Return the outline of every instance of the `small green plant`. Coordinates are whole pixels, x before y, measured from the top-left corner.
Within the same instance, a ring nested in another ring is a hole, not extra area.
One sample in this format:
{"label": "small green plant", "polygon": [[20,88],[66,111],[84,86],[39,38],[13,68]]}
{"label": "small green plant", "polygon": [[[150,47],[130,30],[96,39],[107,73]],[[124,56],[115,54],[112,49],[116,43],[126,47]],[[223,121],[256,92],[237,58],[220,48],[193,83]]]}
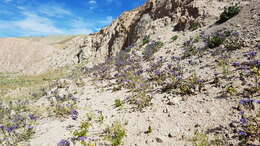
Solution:
{"label": "small green plant", "polygon": [[196,30],[201,27],[201,24],[198,22],[193,22],[190,27],[191,32],[192,31]]}
{"label": "small green plant", "polygon": [[121,124],[119,121],[117,121],[113,123],[112,126],[105,129],[105,138],[111,142],[112,146],[117,146],[122,144],[123,143],[123,139],[126,135],[126,130]]}
{"label": "small green plant", "polygon": [[143,45],[144,45],[150,42],[150,36],[145,36],[143,39]]}
{"label": "small green plant", "polygon": [[152,127],[150,125],[147,130],[146,132],[145,130],[145,134],[149,134],[152,133]]}
{"label": "small green plant", "polygon": [[222,69],[222,73],[225,79],[227,79],[229,74],[230,74],[229,69],[229,61],[226,59],[220,59],[219,61],[219,65]]}
{"label": "small green plant", "polygon": [[55,98],[53,102],[53,99],[50,99],[50,100],[52,104],[52,106],[48,107],[48,109],[50,116],[53,115],[54,112],[55,116],[58,116],[65,117],[71,114],[71,111],[76,108],[77,104],[75,100],[70,96],[67,96],[61,100],[59,100],[61,99],[57,97],[53,97]]}
{"label": "small green plant", "polygon": [[151,105],[152,103],[151,104],[152,97],[149,95],[148,95],[146,91],[138,91],[138,92],[134,94],[130,100],[131,105],[132,104],[134,104],[138,107],[136,108],[140,110],[146,107]]}
{"label": "small green plant", "polygon": [[104,121],[104,116],[102,112],[101,112],[99,116],[97,117],[97,121],[101,123],[105,122]]}
{"label": "small green plant", "polygon": [[196,132],[195,135],[192,140],[194,145],[197,146],[211,146],[210,142],[209,141],[208,136],[206,134],[198,132]]}
{"label": "small green plant", "polygon": [[83,137],[83,136],[87,136],[88,131],[89,127],[90,129],[91,123],[87,121],[83,121],[82,123],[81,121],[80,129],[74,131],[73,134],[76,138]]}
{"label": "small green plant", "polygon": [[240,6],[237,4],[233,6],[229,6],[228,8],[225,8],[224,12],[222,12],[220,16],[220,21],[219,19],[218,23],[222,23],[225,22],[238,14],[239,14],[240,10]]}
{"label": "small green plant", "polygon": [[237,92],[236,88],[231,85],[228,85],[226,88],[226,92],[225,90],[226,94],[231,95],[235,95]]}
{"label": "small green plant", "polygon": [[179,36],[175,35],[172,37],[171,38],[172,41],[176,41],[178,38],[178,37]]}
{"label": "small green plant", "polygon": [[180,86],[180,94],[183,95],[190,95],[194,93],[192,90],[193,88],[191,84],[187,82],[183,82]]}
{"label": "small green plant", "polygon": [[211,48],[215,48],[221,45],[221,43],[222,45],[225,39],[217,35],[215,35],[210,37],[209,37],[207,41],[208,43],[208,47]]}
{"label": "small green plant", "polygon": [[116,99],[115,102],[115,104],[114,104],[116,108],[122,107],[124,103],[124,102],[119,99]]}

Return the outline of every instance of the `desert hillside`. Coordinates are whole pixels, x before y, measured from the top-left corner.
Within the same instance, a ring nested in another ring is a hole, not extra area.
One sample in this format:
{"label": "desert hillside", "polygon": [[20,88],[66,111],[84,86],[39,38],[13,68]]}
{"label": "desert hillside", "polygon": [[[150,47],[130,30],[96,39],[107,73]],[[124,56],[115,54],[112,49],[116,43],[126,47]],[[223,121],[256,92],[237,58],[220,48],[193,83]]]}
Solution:
{"label": "desert hillside", "polygon": [[0,145],[43,146],[98,146],[109,145],[116,146],[120,145],[131,146],[194,146],[260,146],[260,140],[260,0],[149,0],[142,6],[130,11],[125,12],[109,26],[102,29],[98,32],[89,35],[11,38],[0,39]]}

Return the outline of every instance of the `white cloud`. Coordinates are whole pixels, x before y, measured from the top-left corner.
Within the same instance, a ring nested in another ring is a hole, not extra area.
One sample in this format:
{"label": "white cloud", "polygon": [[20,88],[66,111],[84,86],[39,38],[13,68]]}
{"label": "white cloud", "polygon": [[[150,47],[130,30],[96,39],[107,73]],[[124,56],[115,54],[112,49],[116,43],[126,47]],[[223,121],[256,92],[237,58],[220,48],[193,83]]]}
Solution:
{"label": "white cloud", "polygon": [[[97,31],[102,27],[109,24],[113,21],[113,17],[109,16],[102,18],[98,17],[93,19],[87,20],[88,18],[79,17],[75,15],[70,11],[61,5],[54,4],[52,5],[48,4],[42,5],[40,4],[36,7],[30,7],[24,5],[22,6],[16,6],[17,17],[10,17],[10,19],[0,19],[0,36],[34,36],[45,35],[68,34],[88,34]],[[2,14],[8,16],[7,12],[12,12],[7,9],[6,12],[0,11],[1,12],[7,14]],[[93,4],[92,7],[96,7]]]}
{"label": "white cloud", "polygon": [[90,0],[89,3],[90,4],[96,4],[97,3],[96,0]]}
{"label": "white cloud", "polygon": [[62,33],[64,32],[60,29],[56,27],[55,28],[54,22],[49,19],[48,18],[39,16],[30,12],[25,12],[23,13],[25,17],[25,18],[21,20],[15,21],[12,22],[14,26],[15,26],[20,29],[29,34],[57,34]]}
{"label": "white cloud", "polygon": [[43,14],[48,15],[46,16],[57,17],[67,15],[72,15],[72,13],[68,10],[67,10],[64,8],[57,5],[53,5],[49,4],[50,5],[43,5],[38,8],[38,11]]}

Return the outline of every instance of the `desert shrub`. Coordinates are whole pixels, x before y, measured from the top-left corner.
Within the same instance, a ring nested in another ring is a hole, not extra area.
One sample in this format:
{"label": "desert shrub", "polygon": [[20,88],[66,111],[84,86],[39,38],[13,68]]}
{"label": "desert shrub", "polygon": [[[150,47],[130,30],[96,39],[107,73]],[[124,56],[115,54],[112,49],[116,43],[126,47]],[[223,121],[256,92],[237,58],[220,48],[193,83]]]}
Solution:
{"label": "desert shrub", "polygon": [[145,134],[149,134],[152,133],[152,127],[150,126],[149,125],[147,131],[145,131]]}
{"label": "desert shrub", "polygon": [[144,45],[150,42],[150,36],[145,36],[143,39],[142,44]]}
{"label": "desert shrub", "polygon": [[16,145],[20,142],[23,141],[27,141],[31,138],[34,133],[34,127],[32,127],[36,125],[37,116],[38,117],[28,106],[28,101],[27,101],[18,100],[7,103],[5,103],[1,101],[0,102],[0,145]]}
{"label": "desert shrub", "polygon": [[[259,119],[260,117],[259,106],[260,102],[259,100],[247,99],[241,99],[239,103],[239,108],[241,111],[239,112],[241,117],[239,121],[235,131],[239,139],[239,145],[258,145],[260,140],[259,135],[260,137],[260,123]],[[255,109],[256,113],[253,112]]]}
{"label": "desert shrub", "polygon": [[117,146],[122,144],[123,143],[123,139],[126,135],[126,129],[122,126],[120,122],[117,121],[113,123],[112,126],[106,128],[104,132],[105,134],[105,138],[111,142],[112,146]]}
{"label": "desert shrub", "polygon": [[145,59],[148,59],[155,53],[164,45],[163,42],[157,41],[153,41],[147,45],[144,49],[144,50],[143,54]]}
{"label": "desert shrub", "polygon": [[235,16],[240,12],[240,6],[237,4],[233,6],[229,6],[228,8],[225,8],[224,12],[221,13],[219,23],[221,23],[225,22]]}
{"label": "desert shrub", "polygon": [[191,24],[191,25],[189,29],[192,31],[196,30],[201,27],[201,24],[198,22],[194,22],[192,23]]}
{"label": "desert shrub", "polygon": [[79,128],[79,129],[74,131],[73,134],[76,139],[79,139],[81,137],[87,136],[88,130],[90,127],[91,125],[92,124],[87,121],[83,121],[82,123],[81,121],[81,124]]}
{"label": "desert shrub", "polygon": [[137,109],[141,110],[146,107],[151,105],[152,103],[151,104],[152,97],[145,91],[139,91],[135,93],[133,93],[133,95],[129,100],[130,103],[136,105]]}
{"label": "desert shrub", "polygon": [[221,43],[222,45],[225,39],[222,37],[218,35],[213,35],[215,36],[210,36],[207,40],[209,49],[210,48],[215,48],[221,45]]}
{"label": "desert shrub", "polygon": [[60,97],[59,95],[54,95],[54,97],[50,98],[47,99],[50,101],[51,105],[48,109],[50,115],[48,116],[54,116],[65,117],[71,114],[71,113],[76,107],[77,102],[75,97],[71,94],[67,94],[69,95],[65,95],[64,97]]}
{"label": "desert shrub", "polygon": [[178,37],[179,36],[175,35],[172,37],[171,38],[172,41],[176,41],[178,38]]}
{"label": "desert shrub", "polygon": [[121,107],[123,106],[124,102],[119,99],[116,99],[114,102],[116,103],[114,104],[116,108]]}
{"label": "desert shrub", "polygon": [[229,51],[241,49],[244,45],[244,42],[242,38],[238,35],[234,35],[228,38],[224,41],[224,45],[228,52]]}
{"label": "desert shrub", "polygon": [[209,139],[207,135],[203,133],[201,133],[197,131],[195,134],[196,135],[192,138],[193,144],[193,145],[198,146],[210,146],[211,145],[209,141]]}

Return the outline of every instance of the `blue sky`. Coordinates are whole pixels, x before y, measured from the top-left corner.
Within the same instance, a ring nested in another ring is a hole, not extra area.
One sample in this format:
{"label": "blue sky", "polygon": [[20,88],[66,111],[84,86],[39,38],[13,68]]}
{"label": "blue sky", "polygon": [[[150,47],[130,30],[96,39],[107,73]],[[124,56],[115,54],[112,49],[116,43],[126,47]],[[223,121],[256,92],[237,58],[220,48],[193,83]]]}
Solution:
{"label": "blue sky", "polygon": [[67,35],[72,34],[87,34],[98,31],[101,28],[110,24],[115,19],[124,11],[133,9],[143,4],[147,0],[0,0],[0,37],[9,37],[32,36],[37,36],[56,35],[63,34]]}

